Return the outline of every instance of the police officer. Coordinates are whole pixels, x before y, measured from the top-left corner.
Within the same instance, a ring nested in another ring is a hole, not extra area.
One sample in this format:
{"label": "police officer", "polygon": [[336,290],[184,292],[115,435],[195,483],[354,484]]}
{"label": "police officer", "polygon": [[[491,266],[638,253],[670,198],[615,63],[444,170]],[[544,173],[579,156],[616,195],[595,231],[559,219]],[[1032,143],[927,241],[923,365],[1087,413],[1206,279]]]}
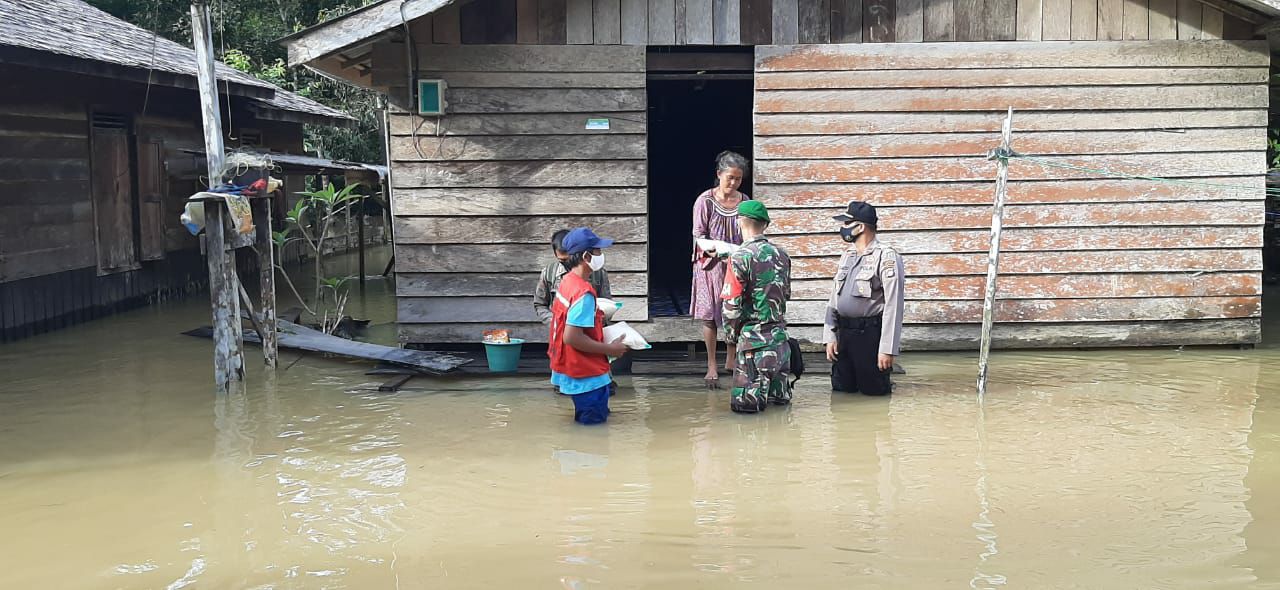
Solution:
{"label": "police officer", "polygon": [[894,250],[876,240],[878,218],[875,208],[866,202],[851,201],[844,214],[834,216],[842,225],[840,232],[842,239],[851,245],[841,258],[827,307],[824,331],[827,357],[832,363],[831,381],[833,390],[852,393],[861,392],[868,395],[883,395],[891,392],[890,375],[895,356],[899,355],[904,303],[903,283],[904,271],[900,255]]}

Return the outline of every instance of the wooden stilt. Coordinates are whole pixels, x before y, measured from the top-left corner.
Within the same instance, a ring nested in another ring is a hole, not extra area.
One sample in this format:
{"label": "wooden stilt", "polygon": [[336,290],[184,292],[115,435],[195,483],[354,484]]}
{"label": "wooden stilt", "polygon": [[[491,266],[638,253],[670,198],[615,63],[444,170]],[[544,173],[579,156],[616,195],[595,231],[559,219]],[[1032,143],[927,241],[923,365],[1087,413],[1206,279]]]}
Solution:
{"label": "wooden stilt", "polygon": [[270,198],[259,198],[252,201],[256,236],[256,247],[258,258],[262,329],[265,333],[263,337],[263,352],[265,365],[271,369],[278,366],[278,342],[274,258],[274,243],[272,237],[271,215],[272,207]]}
{"label": "wooden stilt", "polygon": [[222,202],[213,200],[204,201],[206,232],[206,246],[210,283],[209,287],[211,299],[214,355],[215,384],[219,392],[228,391],[232,383],[243,380],[244,364],[239,299],[234,252],[227,250],[225,243],[226,226],[229,216]]}
{"label": "wooden stilt", "polygon": [[365,237],[365,226],[364,201],[362,198],[359,202],[360,209],[357,216],[358,261],[358,281],[361,293],[364,294],[366,283]]}
{"label": "wooden stilt", "polygon": [[995,200],[993,209],[987,277],[984,299],[977,386],[980,401],[985,394],[985,390],[991,341],[991,335],[994,319],[998,263],[1004,205],[1007,197],[1008,159],[1012,152],[1011,147],[1012,119],[1013,110],[1011,106],[1002,128],[1002,142],[1001,147],[989,154],[988,158],[997,161],[997,176]]}

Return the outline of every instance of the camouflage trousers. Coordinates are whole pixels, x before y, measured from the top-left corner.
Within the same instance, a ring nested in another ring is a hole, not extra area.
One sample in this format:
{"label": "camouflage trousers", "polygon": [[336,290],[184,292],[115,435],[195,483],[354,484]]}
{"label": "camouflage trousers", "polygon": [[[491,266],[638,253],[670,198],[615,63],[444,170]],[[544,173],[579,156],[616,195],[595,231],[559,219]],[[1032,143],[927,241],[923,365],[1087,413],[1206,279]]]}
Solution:
{"label": "camouflage trousers", "polygon": [[731,409],[736,412],[754,413],[764,410],[769,403],[780,405],[790,403],[792,396],[792,391],[788,378],[790,366],[790,346],[784,342],[779,345],[745,351],[739,350],[737,354],[737,365],[731,397]]}

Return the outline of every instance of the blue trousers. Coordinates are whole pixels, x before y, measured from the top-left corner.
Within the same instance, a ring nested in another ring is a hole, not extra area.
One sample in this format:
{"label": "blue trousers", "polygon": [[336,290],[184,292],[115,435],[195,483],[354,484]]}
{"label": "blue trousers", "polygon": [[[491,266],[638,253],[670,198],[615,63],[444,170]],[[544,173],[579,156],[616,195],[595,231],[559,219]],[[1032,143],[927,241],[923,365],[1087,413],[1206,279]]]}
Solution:
{"label": "blue trousers", "polygon": [[607,385],[589,392],[572,395],[575,407],[575,421],[582,424],[596,424],[605,422],[610,412],[608,405],[611,387]]}

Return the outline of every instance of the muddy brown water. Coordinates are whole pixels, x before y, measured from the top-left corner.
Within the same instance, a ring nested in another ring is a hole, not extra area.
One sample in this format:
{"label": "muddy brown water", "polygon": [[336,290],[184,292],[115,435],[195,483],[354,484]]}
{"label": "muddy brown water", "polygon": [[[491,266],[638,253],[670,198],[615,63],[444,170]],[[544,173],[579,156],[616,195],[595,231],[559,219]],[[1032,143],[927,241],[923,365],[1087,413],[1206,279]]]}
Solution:
{"label": "muddy brown water", "polygon": [[[250,348],[250,374],[243,394],[218,396],[211,393],[210,343],[177,334],[208,319],[203,298],[137,311],[0,348],[0,588],[786,588],[1280,588],[1280,348],[1020,353],[997,353],[985,405],[975,403],[973,354],[906,354],[897,392],[887,399],[831,394],[820,375],[803,378],[793,406],[750,417],[729,413],[726,394],[703,392],[698,378],[625,378],[606,427],[578,427],[571,422],[572,404],[535,379],[416,381],[399,394],[378,393],[363,364],[307,356],[287,371],[267,374]],[[374,284],[364,313],[388,319],[387,285]]]}

